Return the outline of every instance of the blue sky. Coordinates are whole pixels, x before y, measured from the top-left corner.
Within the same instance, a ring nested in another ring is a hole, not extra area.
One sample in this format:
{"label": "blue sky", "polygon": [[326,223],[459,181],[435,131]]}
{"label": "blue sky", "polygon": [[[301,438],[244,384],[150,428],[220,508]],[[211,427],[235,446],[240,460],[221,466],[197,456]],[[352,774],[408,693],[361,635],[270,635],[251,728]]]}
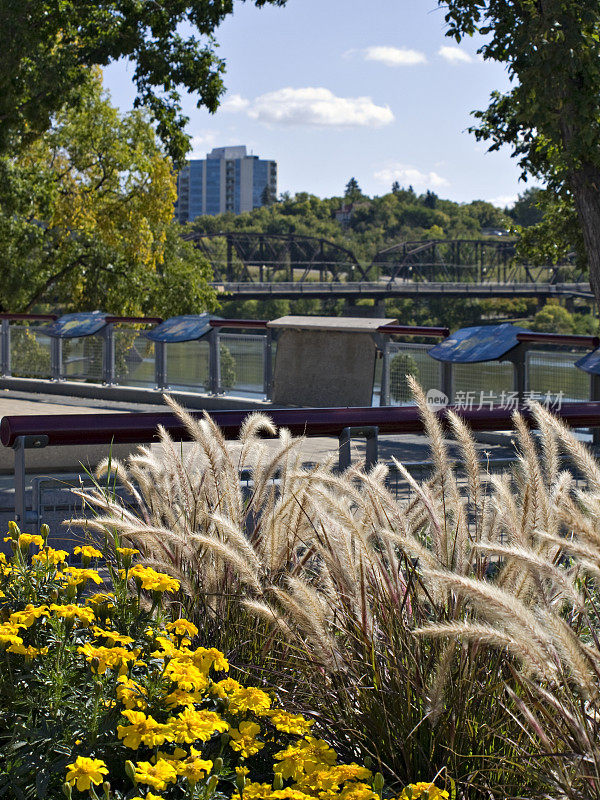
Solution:
{"label": "blue sky", "polygon": [[[491,90],[508,88],[507,74],[501,66],[484,62],[476,55],[477,41],[467,40],[459,46],[445,36],[444,16],[434,0],[288,0],[287,6],[258,9],[253,4],[237,2],[234,13],[218,30],[219,52],[227,61],[226,94],[216,115],[195,108],[194,96],[186,96],[184,103],[196,157],[202,158],[214,146],[245,144],[256,154],[279,162],[279,192],[307,191],[323,197],[341,193],[350,176],[355,176],[364,192],[372,196],[388,192],[393,179],[420,192],[430,189],[459,203],[481,198],[504,206],[526,188],[508,151],[492,154],[466,130],[471,123],[470,111],[485,107]],[[132,106],[131,68],[120,62],[105,69],[105,84],[115,101],[124,111]]]}

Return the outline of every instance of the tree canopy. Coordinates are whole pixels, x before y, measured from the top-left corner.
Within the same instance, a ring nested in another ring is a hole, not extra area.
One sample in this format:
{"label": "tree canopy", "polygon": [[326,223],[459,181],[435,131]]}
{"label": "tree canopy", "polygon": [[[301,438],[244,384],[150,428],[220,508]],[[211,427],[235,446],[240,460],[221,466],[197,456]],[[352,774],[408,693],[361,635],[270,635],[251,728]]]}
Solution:
{"label": "tree canopy", "polygon": [[98,73],[81,88],[79,102],[73,109],[65,108],[55,115],[52,127],[15,156],[0,158],[0,265],[3,277],[0,287],[0,306],[10,311],[25,311],[44,304],[74,310],[89,310],[102,307],[113,313],[131,314],[150,313],[172,314],[212,307],[216,299],[207,285],[211,269],[192,247],[181,240],[179,226],[172,221],[175,184],[171,160],[164,155],[148,117],[138,109],[121,117],[103,93]]}
{"label": "tree canopy", "polygon": [[[157,123],[157,131],[176,162],[181,160],[189,148],[184,129],[187,118],[182,115],[179,87],[197,94],[199,104],[215,112],[223,90],[224,61],[216,55],[215,29],[233,11],[233,0],[163,0],[159,3],[134,0],[2,0],[0,4],[0,154],[10,152],[23,140],[28,140],[50,127],[52,116],[67,103],[75,103],[93,65],[104,66],[120,58],[128,58],[134,65],[134,79],[138,93],[136,103],[149,109]],[[287,0],[253,0],[256,6],[283,5]]]}
{"label": "tree canopy", "polygon": [[484,35],[484,42],[479,50],[483,57],[506,64],[513,86],[507,93],[493,92],[489,107],[474,114],[480,122],[472,129],[478,138],[490,141],[492,151],[508,143],[525,174],[541,179],[555,195],[553,207],[573,208],[577,216],[590,272],[590,279],[596,298],[600,301],[600,5],[597,0],[524,0],[512,3],[501,0],[438,0],[445,9],[448,34],[459,40],[476,32]]}

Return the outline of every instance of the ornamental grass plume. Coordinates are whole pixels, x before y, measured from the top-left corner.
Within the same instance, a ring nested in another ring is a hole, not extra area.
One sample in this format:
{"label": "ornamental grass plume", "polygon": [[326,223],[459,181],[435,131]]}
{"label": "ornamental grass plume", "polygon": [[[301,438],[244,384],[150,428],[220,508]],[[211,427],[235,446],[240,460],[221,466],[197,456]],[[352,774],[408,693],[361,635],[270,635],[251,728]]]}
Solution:
{"label": "ornamental grass plume", "polygon": [[[236,456],[207,414],[198,422],[169,400],[191,433],[195,444],[185,453],[161,430],[161,454],[143,448],[126,463],[109,465],[134,501],[129,505],[99,485],[109,469],[108,461],[99,467],[97,488],[81,493],[95,514],[86,523],[118,547],[124,543],[140,550],[143,564],[166,572],[180,583],[180,591],[172,596],[211,641],[247,671],[260,667],[276,679],[290,706],[307,711],[334,746],[348,758],[365,753],[397,788],[449,773],[456,778],[461,798],[559,797],[600,799],[600,704],[597,582],[600,575],[600,468],[586,447],[541,407],[534,410],[541,433],[535,440],[520,417],[514,417],[520,455],[513,470],[494,476],[480,466],[472,436],[460,418],[450,412],[447,423],[460,453],[460,469],[451,458],[442,426],[415,382],[411,382],[431,446],[433,469],[430,478],[418,483],[400,463],[395,466],[412,493],[400,501],[386,488],[387,468],[380,463],[368,473],[356,467],[337,475],[330,462],[307,469],[301,465],[300,440],[274,428],[265,415],[249,415],[242,429]],[[577,487],[572,471],[561,470],[561,451],[571,457],[585,477],[587,489]],[[243,465],[253,475],[246,494],[240,485],[239,470]],[[260,437],[263,433],[279,437],[271,448]]]}

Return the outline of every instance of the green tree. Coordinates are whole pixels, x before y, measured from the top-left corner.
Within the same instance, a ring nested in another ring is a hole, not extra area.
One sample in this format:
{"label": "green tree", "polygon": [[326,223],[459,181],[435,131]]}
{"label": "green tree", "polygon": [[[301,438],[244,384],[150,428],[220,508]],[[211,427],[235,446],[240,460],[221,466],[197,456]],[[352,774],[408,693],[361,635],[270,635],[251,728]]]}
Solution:
{"label": "green tree", "polygon": [[506,144],[510,145],[524,173],[540,179],[566,203],[572,202],[579,222],[590,272],[590,280],[596,299],[600,301],[600,4],[595,0],[526,0],[512,4],[501,0],[438,0],[447,10],[448,33],[458,41],[477,32],[485,35],[484,43],[478,50],[484,58],[505,64],[513,86],[507,93],[494,92],[488,108],[475,114],[480,123],[473,129],[477,138],[491,141],[490,149],[495,150]]}
{"label": "green tree", "polygon": [[538,224],[542,221],[544,215],[540,203],[544,194],[543,190],[537,187],[529,188],[519,195],[518,199],[514,203],[512,208],[508,209],[507,213],[517,226],[528,227]]}
{"label": "green tree", "polygon": [[573,315],[566,309],[560,305],[548,303],[536,313],[531,323],[532,330],[551,333],[566,334],[574,333],[575,321]]}
{"label": "green tree", "polygon": [[216,297],[208,285],[210,270],[207,263],[191,245],[181,241],[178,227],[173,221],[175,186],[171,160],[164,155],[149,120],[138,110],[121,117],[103,93],[98,74],[82,88],[77,106],[57,113],[51,129],[31,143],[16,158],[0,157],[0,266],[3,278],[0,284],[0,304],[4,309],[25,311],[41,304],[75,310],[102,308],[116,314],[172,313],[213,308]]}
{"label": "green tree", "polygon": [[[189,149],[188,138],[184,131],[187,118],[182,115],[179,87],[197,94],[199,104],[214,112],[224,89],[222,78],[225,63],[216,54],[215,28],[233,11],[233,0],[162,0],[158,2],[133,2],[129,0],[62,0],[56,3],[49,0],[3,0],[0,4],[0,154],[13,151],[18,143],[48,129],[55,114],[67,103],[77,102],[80,90],[86,83],[90,66],[104,66],[123,57],[134,63],[134,80],[138,91],[136,103],[150,109],[157,123],[157,131],[177,163]],[[286,0],[254,0],[255,5],[283,5]]]}
{"label": "green tree", "polygon": [[363,195],[356,178],[351,177],[347,184],[346,183],[344,198],[350,202],[355,202],[361,199]]}

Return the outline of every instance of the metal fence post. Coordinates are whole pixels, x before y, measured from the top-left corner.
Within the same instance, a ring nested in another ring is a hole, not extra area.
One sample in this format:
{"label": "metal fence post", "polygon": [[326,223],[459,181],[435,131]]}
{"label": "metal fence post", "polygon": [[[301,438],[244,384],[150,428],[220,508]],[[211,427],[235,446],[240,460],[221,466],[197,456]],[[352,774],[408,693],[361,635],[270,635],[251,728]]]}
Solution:
{"label": "metal fence post", "polygon": [[517,393],[518,402],[521,404],[525,402],[526,393],[529,389],[528,365],[527,360],[527,346],[523,343],[517,346],[512,352],[509,360],[513,363],[513,388]]}
{"label": "metal fence post", "polygon": [[440,378],[441,386],[441,391],[447,396],[449,404],[453,402],[454,389],[453,382],[453,364],[450,362],[440,362],[440,366],[441,374]]}
{"label": "metal fence post", "polygon": [[154,341],[155,363],[155,384],[157,389],[167,388],[167,359],[166,342],[162,341]]}
{"label": "metal fence post", "polygon": [[10,320],[6,319],[2,319],[1,330],[1,370],[3,375],[7,376],[11,376],[11,337]]}
{"label": "metal fence post", "polygon": [[376,426],[362,426],[360,427],[347,427],[343,429],[339,437],[339,467],[340,471],[344,471],[351,466],[351,441],[353,436],[360,436],[366,438],[365,468],[370,469],[375,466],[378,460],[378,442],[379,428]]}
{"label": "metal fence post", "polygon": [[114,384],[115,380],[115,354],[114,327],[113,323],[108,323],[104,329],[102,335],[104,341],[103,358],[102,377],[103,383],[109,385]]}
{"label": "metal fence post", "polygon": [[15,498],[15,521],[18,522],[22,529],[24,525],[31,524],[39,524],[38,514],[33,512],[27,513],[26,494],[26,470],[25,451],[28,449],[39,449],[45,447],[48,443],[48,436],[44,434],[40,435],[28,435],[16,437],[14,445],[14,476]]}
{"label": "metal fence post", "polygon": [[209,392],[214,395],[218,395],[221,391],[221,376],[220,349],[219,328],[213,328],[209,335]]}
{"label": "metal fence post", "polygon": [[268,400],[272,400],[273,368],[272,347],[273,341],[271,329],[267,329],[266,335],[264,339],[263,378],[265,398]]}
{"label": "metal fence post", "polygon": [[62,376],[62,339],[56,335],[51,338],[51,378],[54,380],[60,380]]}
{"label": "metal fence post", "polygon": [[[595,401],[600,400],[600,375],[592,374],[590,376],[590,400]],[[600,444],[600,427],[591,428],[592,436],[592,440],[594,445]]]}
{"label": "metal fence post", "polygon": [[382,369],[380,395],[380,406],[390,406],[390,357],[389,342],[383,342],[382,351]]}

